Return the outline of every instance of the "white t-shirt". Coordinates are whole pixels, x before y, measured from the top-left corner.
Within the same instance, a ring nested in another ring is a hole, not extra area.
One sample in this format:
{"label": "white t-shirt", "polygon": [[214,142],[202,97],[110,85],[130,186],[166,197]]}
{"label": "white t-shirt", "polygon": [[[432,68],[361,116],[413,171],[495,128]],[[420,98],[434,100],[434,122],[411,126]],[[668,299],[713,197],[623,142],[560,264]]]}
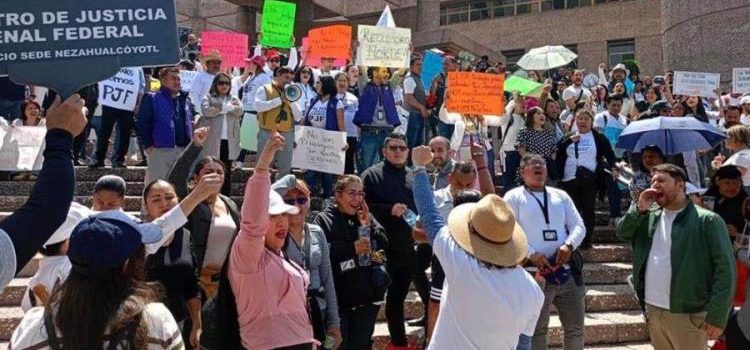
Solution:
{"label": "white t-shirt", "polygon": [[576,167],[582,166],[592,171],[596,170],[597,161],[596,158],[597,150],[593,132],[589,132],[581,135],[578,144],[578,158],[576,158],[575,149],[576,143],[572,142],[566,149],[567,157],[564,168],[563,181],[567,181],[575,179]]}
{"label": "white t-shirt", "polygon": [[429,350],[455,350],[516,349],[520,333],[532,337],[544,299],[543,292],[530,274],[520,267],[489,269],[463,250],[450,235],[448,227],[444,226],[433,241],[433,251],[442,264],[445,274],[445,280],[440,308],[440,315],[437,321]]}
{"label": "white t-shirt", "polygon": [[[576,87],[575,85],[568,86],[563,92],[563,100],[566,101],[573,98],[574,103],[577,99],[580,94],[581,97],[579,101],[587,101],[592,97],[591,92],[587,89],[580,86]],[[581,95],[581,91],[584,93]]]}
{"label": "white t-shirt", "polygon": [[416,88],[416,82],[413,77],[409,76],[407,76],[403,82],[403,86],[404,94],[413,94]]}
{"label": "white t-shirt", "polygon": [[[147,349],[152,350],[183,350],[184,346],[179,328],[170,311],[161,303],[150,303],[144,308],[143,319],[147,322],[147,326],[149,330]],[[36,307],[29,310],[24,316],[20,324],[11,337],[10,346],[14,349],[24,349],[32,347],[36,349],[43,350],[50,349],[49,346],[43,345],[48,339],[44,324],[44,307]],[[105,350],[108,343],[102,343],[102,348]],[[58,333],[58,337],[63,336]]]}
{"label": "white t-shirt", "polygon": [[735,153],[727,159],[723,165],[734,165],[742,168],[743,174],[742,178],[743,182],[743,186],[750,186],[750,149],[744,149]]}
{"label": "white t-shirt", "polygon": [[343,105],[344,111],[345,126],[347,134],[347,137],[357,137],[359,133],[359,128],[354,124],[353,120],[358,108],[359,99],[353,94],[349,92],[347,92],[343,94],[338,94],[337,97]]}
{"label": "white t-shirt", "polygon": [[[529,246],[529,255],[536,253],[542,253],[548,258],[552,257],[560,246],[567,243],[576,248],[580,245],[586,234],[584,223],[572,200],[566,192],[553,187],[546,187],[547,197],[548,216],[550,221],[549,225],[546,223],[542,208],[544,204],[544,192],[531,192],[524,186],[519,186],[505,193],[504,199],[514,211],[516,217],[516,221],[525,231]],[[548,233],[546,238],[543,230],[554,230],[556,233],[555,237]],[[532,196],[536,197],[539,201],[538,203]]]}
{"label": "white t-shirt", "polygon": [[204,96],[208,93],[215,77],[216,76],[205,72],[200,72],[195,78],[189,92],[189,95],[192,100],[194,104],[198,104],[202,101]]}
{"label": "white t-shirt", "polygon": [[652,246],[649,255],[646,268],[645,283],[645,301],[649,304],[664,309],[670,309],[670,295],[672,267],[671,266],[671,244],[672,226],[675,218],[682,209],[676,211],[664,209],[663,210],[654,233]]}
{"label": "white t-shirt", "polygon": [[[315,104],[311,106],[307,117],[309,121],[312,126],[318,128],[325,129],[326,125],[327,117],[327,111],[328,101],[318,100]],[[337,110],[343,110],[345,105],[339,99],[336,106]]]}
{"label": "white t-shirt", "polygon": [[37,297],[33,306],[29,290],[41,284],[47,291],[50,296],[54,288],[66,280],[72,266],[67,256],[63,255],[61,256],[49,256],[44,258],[39,261],[39,268],[35,275],[30,280],[22,299],[21,307],[25,312],[35,306],[42,306],[43,304]]}
{"label": "white t-shirt", "polygon": [[452,195],[450,191],[450,186],[440,189],[434,191],[434,199],[436,207],[442,218],[447,221],[448,217],[454,206],[453,203],[453,199]]}
{"label": "white t-shirt", "polygon": [[627,119],[622,115],[612,116],[607,110],[596,115],[594,119],[593,128],[605,129],[605,117],[607,121],[606,123],[606,127],[616,127],[622,129],[626,127],[627,123]]}

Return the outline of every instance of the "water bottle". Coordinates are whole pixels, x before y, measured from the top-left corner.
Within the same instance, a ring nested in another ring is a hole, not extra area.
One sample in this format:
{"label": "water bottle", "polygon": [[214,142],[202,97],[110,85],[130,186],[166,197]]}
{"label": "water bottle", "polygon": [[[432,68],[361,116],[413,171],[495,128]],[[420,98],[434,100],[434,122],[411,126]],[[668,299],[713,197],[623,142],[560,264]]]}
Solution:
{"label": "water bottle", "polygon": [[411,228],[414,228],[418,217],[416,213],[410,209],[406,209],[402,217]]}
{"label": "water bottle", "polygon": [[[360,239],[365,239],[369,241],[370,241],[370,227],[368,226],[363,225],[358,228],[358,234]],[[358,260],[359,266],[370,266],[371,262],[370,261],[370,257],[369,253],[365,253],[358,256]]]}

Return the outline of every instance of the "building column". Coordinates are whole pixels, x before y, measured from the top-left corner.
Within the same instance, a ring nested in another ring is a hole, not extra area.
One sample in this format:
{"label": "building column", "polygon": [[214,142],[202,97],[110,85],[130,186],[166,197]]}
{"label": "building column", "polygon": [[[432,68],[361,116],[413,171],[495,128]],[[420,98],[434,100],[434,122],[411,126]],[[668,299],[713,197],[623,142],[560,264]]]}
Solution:
{"label": "building column", "polygon": [[257,15],[258,10],[256,7],[244,5],[240,5],[237,12],[236,27],[237,32],[244,33],[248,34],[251,42],[254,42],[257,29],[256,25]]}
{"label": "building column", "polygon": [[303,37],[307,36],[308,31],[313,27],[314,17],[314,4],[312,0],[303,0],[297,2],[297,9],[296,13],[294,33],[297,40],[297,45],[301,45]]}
{"label": "building column", "polygon": [[439,29],[440,4],[440,0],[417,0],[417,12],[418,16],[416,30],[418,32],[424,32]]}

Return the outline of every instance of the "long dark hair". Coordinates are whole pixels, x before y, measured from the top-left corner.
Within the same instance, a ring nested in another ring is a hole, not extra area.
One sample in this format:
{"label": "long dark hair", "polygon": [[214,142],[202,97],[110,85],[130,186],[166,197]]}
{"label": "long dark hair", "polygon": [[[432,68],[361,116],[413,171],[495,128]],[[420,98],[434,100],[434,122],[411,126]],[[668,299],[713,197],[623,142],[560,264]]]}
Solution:
{"label": "long dark hair", "polygon": [[301,84],[302,86],[301,75],[302,71],[306,70],[310,72],[310,77],[308,81],[305,85],[306,85],[315,90],[314,85],[314,73],[311,67],[306,65],[300,68],[295,72],[294,81]]}
{"label": "long dark hair", "polygon": [[321,91],[318,96],[322,97],[327,95],[331,98],[335,98],[338,93],[335,82],[334,78],[329,76],[325,76],[320,78],[321,87]]}
{"label": "long dark hair", "polygon": [[231,93],[231,84],[232,80],[231,76],[224,72],[219,72],[214,78],[209,90],[209,95],[213,97],[217,97],[219,96],[218,87],[218,83],[222,78],[226,78],[230,83],[230,89],[227,93],[228,97]]}
{"label": "long dark hair", "polygon": [[160,290],[144,281],[145,257],[145,246],[142,245],[130,259],[115,269],[101,271],[80,269],[73,260],[74,266],[70,274],[60,287],[54,291],[49,301],[45,306],[47,312],[51,312],[55,324],[62,333],[61,345],[65,349],[102,349],[105,333],[109,328],[109,334],[116,334],[125,330],[135,324],[134,334],[132,338],[131,349],[146,350],[148,345],[149,328],[143,318],[143,313],[147,304],[160,300]]}
{"label": "long dark hair", "polygon": [[227,171],[227,167],[225,163],[218,158],[213,156],[208,156],[201,158],[196,164],[193,173],[193,177],[196,181],[198,179],[200,171],[207,165],[211,163],[217,163],[221,165],[224,169],[225,173]]}

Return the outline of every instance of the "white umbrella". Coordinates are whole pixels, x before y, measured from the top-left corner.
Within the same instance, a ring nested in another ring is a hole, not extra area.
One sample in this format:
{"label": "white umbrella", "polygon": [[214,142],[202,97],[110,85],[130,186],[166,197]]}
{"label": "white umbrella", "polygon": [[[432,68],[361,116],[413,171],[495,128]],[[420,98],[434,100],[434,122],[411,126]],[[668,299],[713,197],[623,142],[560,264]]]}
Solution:
{"label": "white umbrella", "polygon": [[521,58],[517,63],[518,66],[526,70],[547,70],[567,65],[579,56],[563,46],[545,46],[532,49]]}

